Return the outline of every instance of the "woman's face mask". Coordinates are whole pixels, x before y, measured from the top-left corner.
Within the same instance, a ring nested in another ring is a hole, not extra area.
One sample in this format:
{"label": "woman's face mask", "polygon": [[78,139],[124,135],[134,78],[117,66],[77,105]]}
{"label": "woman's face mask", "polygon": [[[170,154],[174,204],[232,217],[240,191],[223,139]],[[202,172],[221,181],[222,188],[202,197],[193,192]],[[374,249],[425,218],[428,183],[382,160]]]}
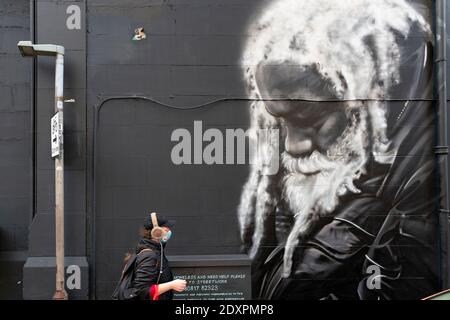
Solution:
{"label": "woman's face mask", "polygon": [[165,243],[171,238],[172,234],[172,231],[169,229],[168,228],[165,234],[161,239],[162,244],[163,243]]}

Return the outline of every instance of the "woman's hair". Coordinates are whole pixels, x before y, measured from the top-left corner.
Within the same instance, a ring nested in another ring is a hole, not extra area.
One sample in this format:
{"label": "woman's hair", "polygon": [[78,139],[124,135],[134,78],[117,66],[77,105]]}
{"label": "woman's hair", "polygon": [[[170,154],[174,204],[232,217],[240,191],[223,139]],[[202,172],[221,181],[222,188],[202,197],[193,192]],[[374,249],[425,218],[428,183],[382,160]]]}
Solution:
{"label": "woman's hair", "polygon": [[130,259],[132,255],[130,252],[127,252],[127,254],[126,252],[123,260],[124,264],[127,264]]}
{"label": "woman's hair", "polygon": [[[139,233],[140,237],[146,238],[147,239],[151,239],[151,230],[148,230],[142,227],[139,229]],[[127,264],[132,255],[132,253],[128,252],[126,252],[123,260],[124,264]]]}
{"label": "woman's hair", "polygon": [[151,236],[151,230],[148,230],[142,227],[141,227],[139,231],[141,237],[148,239],[149,239],[153,238]]}

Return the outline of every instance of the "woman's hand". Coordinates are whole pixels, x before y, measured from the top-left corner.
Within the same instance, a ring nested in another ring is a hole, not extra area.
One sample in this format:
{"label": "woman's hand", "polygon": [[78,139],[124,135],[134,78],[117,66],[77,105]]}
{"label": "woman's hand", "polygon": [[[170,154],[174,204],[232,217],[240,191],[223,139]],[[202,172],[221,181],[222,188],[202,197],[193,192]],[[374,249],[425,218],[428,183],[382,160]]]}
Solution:
{"label": "woman's hand", "polygon": [[187,284],[186,280],[178,279],[171,281],[171,285],[172,289],[173,290],[177,292],[181,292],[185,290]]}

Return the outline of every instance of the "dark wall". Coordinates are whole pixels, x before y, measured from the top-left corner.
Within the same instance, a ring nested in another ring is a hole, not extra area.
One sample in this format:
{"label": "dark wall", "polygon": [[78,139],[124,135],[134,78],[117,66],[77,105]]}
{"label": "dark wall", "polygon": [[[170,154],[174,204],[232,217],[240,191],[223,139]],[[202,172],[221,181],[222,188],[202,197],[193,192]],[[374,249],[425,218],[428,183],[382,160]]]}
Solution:
{"label": "dark wall", "polygon": [[[246,88],[242,81],[243,70],[240,65],[241,45],[246,38],[245,26],[258,1],[99,1],[88,2],[88,52],[87,68],[88,126],[92,125],[94,106],[99,106],[96,148],[96,195],[95,220],[96,258],[97,298],[108,298],[121,267],[120,261],[124,253],[133,248],[137,239],[137,231],[146,214],[155,211],[176,221],[173,239],[168,246],[168,254],[239,254],[240,243],[236,210],[239,203],[240,193],[248,171],[247,165],[174,165],[169,157],[176,142],[171,142],[171,133],[178,128],[186,128],[193,134],[194,121],[202,121],[204,131],[211,127],[219,129],[225,135],[225,129],[247,129],[249,121],[248,102],[235,100],[217,103],[194,110],[175,110],[151,101],[127,99],[111,100],[103,104],[101,100],[114,96],[147,96],[169,105],[183,109],[227,97],[244,98]],[[132,41],[134,28],[144,27],[147,38],[141,41]],[[92,128],[88,128],[89,144],[93,141]]]}
{"label": "dark wall", "polygon": [[[297,80],[292,70],[300,59],[286,60],[289,55],[301,57],[302,43],[323,45],[322,37],[326,36],[339,47],[343,38],[333,39],[334,29],[324,36],[314,25],[305,25],[312,31],[296,30],[302,36],[297,53],[294,45],[277,51],[282,45],[283,32],[294,32],[278,23],[279,33],[271,36],[272,26],[268,23],[250,31],[247,26],[264,12],[265,1],[99,1],[88,1],[88,48],[87,71],[88,143],[93,143],[94,135],[92,129],[94,106],[100,107],[95,128],[96,146],[88,145],[88,151],[95,151],[94,181],[87,194],[95,194],[95,202],[91,207],[92,229],[95,242],[93,252],[97,298],[108,298],[120,268],[120,258],[126,250],[134,245],[137,230],[144,214],[154,210],[177,220],[175,235],[167,249],[173,254],[222,254],[238,252],[240,245],[237,220],[237,209],[248,170],[245,166],[174,165],[170,158],[171,147],[170,134],[177,128],[186,128],[192,132],[194,120],[202,120],[205,127],[228,128],[249,128],[249,103],[233,100],[194,110],[173,111],[166,104],[184,109],[219,98],[247,98],[246,89],[253,86],[242,77],[247,71],[263,90],[257,92],[264,98],[308,98],[288,90],[301,85],[300,93],[318,91],[321,102],[330,98],[324,85],[314,82],[314,69],[303,73],[304,79]],[[389,98],[396,101],[380,102],[387,108],[387,134],[399,151],[395,159],[381,169],[379,161],[369,160],[361,183],[371,184],[366,193],[380,188],[379,196],[368,209],[351,209],[347,211],[338,206],[328,215],[341,215],[345,221],[349,211],[354,210],[360,218],[366,214],[377,221],[376,233],[383,237],[382,220],[396,215],[393,200],[412,203],[398,188],[403,182],[397,167],[401,167],[406,180],[422,168],[415,168],[413,164],[432,163],[433,125],[432,85],[430,51],[423,50],[433,38],[419,26],[406,19],[412,28],[407,40],[395,26],[382,28],[366,41],[367,51],[346,57],[353,43],[341,45],[342,53],[332,46],[319,48],[337,56],[345,67],[374,60],[373,66],[363,75],[354,70],[360,84],[347,83],[353,91],[371,81],[383,91],[378,98]],[[250,219],[248,241],[258,250],[254,265],[256,287],[260,284],[259,269],[275,247],[283,251],[282,227],[293,230],[292,222],[278,221],[283,214],[289,217],[289,203],[278,188],[283,185],[278,176],[265,178],[256,173],[247,187],[253,192],[246,216]],[[400,224],[414,225],[424,223],[424,230],[417,231],[424,242],[396,242],[392,247],[408,257],[404,261],[417,260],[412,252],[424,250],[424,244],[432,249],[425,258],[427,267],[416,267],[403,273],[401,289],[392,296],[398,297],[412,288],[423,287],[416,294],[433,292],[438,286],[438,227],[434,213],[434,171],[430,169],[417,200],[428,207],[421,212],[415,212]],[[336,274],[323,280],[323,287],[332,286],[336,278],[346,286],[352,286],[352,277],[364,277],[364,256],[355,255],[353,263],[346,261]],[[389,62],[378,62],[396,51],[388,51],[397,45],[401,53],[401,61],[393,66],[400,74],[400,84],[390,84],[383,70]],[[322,230],[332,230],[325,240],[331,251],[348,245],[349,233],[332,238],[343,226],[330,224]],[[305,281],[298,278],[286,280],[287,296],[300,298],[310,292],[312,297],[325,297],[329,292],[314,292],[298,289]],[[244,52],[244,44],[266,33],[270,37],[265,46],[255,47],[255,51],[268,52],[258,61],[251,60],[261,52]],[[326,253],[311,256],[311,269],[332,271],[333,267],[319,261],[340,259]],[[297,10],[301,5],[286,1],[274,21],[286,14],[286,23],[292,23],[292,29],[298,28],[298,21],[290,20],[289,10]],[[410,1],[427,22],[432,20],[432,7],[422,1]],[[268,126],[270,115],[262,109],[252,120]],[[139,27],[144,27],[147,38],[141,41],[132,41],[133,30]],[[267,59],[266,78],[257,78],[256,64]],[[418,142],[411,128],[423,129],[421,149],[412,149]],[[302,137],[301,131],[311,125],[306,118],[291,137]],[[299,122],[286,116],[276,124],[290,123],[291,131]],[[368,251],[373,244],[358,240],[354,246]],[[329,56],[318,54],[316,62],[327,64]],[[134,95],[150,97],[161,102],[131,98]],[[341,205],[351,207],[354,203],[343,197]],[[262,230],[261,243],[256,243],[254,234]],[[370,87],[357,98],[370,98]],[[306,266],[306,276],[317,280],[321,275],[309,274]],[[310,193],[300,194],[305,200],[317,189],[312,188]],[[302,263],[298,262],[298,274],[303,275]],[[377,211],[378,201],[387,209]],[[333,106],[320,102],[316,108]],[[379,47],[371,46],[370,41],[379,41]],[[352,27],[365,29],[365,22]],[[301,234],[302,241],[314,234]],[[348,289],[352,292],[349,297],[355,298],[356,290]],[[417,101],[405,105],[408,98]],[[373,15],[380,13],[371,7]],[[381,78],[372,77],[377,71]],[[368,126],[367,131],[379,129]]]}
{"label": "dark wall", "polygon": [[31,107],[30,90],[31,69],[32,61],[23,59],[18,53],[17,45],[18,39],[28,39],[30,34],[30,18],[29,1],[23,0],[5,0],[0,2],[0,298],[21,298],[20,286],[22,267],[28,246],[27,240],[29,219],[31,214],[32,192],[32,179],[31,170],[32,166],[31,151],[31,120],[30,111]]}
{"label": "dark wall", "polygon": [[[43,0],[36,2],[36,42],[61,44],[66,47],[65,99],[75,98],[76,102],[65,104],[66,216],[66,255],[83,261],[88,256],[92,278],[91,283],[97,298],[108,298],[120,272],[122,254],[132,249],[137,239],[137,230],[145,214],[156,211],[176,221],[173,239],[168,246],[168,254],[234,254],[240,251],[237,209],[249,169],[247,165],[174,165],[169,157],[175,142],[170,141],[170,135],[176,128],[187,128],[192,134],[194,120],[203,121],[203,129],[218,128],[223,134],[226,129],[248,128],[250,124],[249,103],[239,99],[247,97],[248,84],[243,78],[245,68],[241,62],[245,42],[258,35],[248,33],[247,24],[258,18],[268,0],[83,0],[67,1]],[[9,279],[9,285],[15,285],[23,253],[27,248],[27,231],[32,205],[30,88],[31,60],[19,57],[16,41],[29,39],[29,1],[2,0],[0,7],[0,260],[19,261],[19,265],[0,273]],[[52,259],[54,252],[54,165],[50,155],[49,120],[53,113],[54,58],[45,57],[37,59],[36,106],[35,216],[31,223],[28,298],[49,298],[53,292]],[[397,159],[434,159],[432,136],[434,125],[429,120],[434,116],[431,91],[432,64],[427,64],[418,74],[416,66],[421,66],[421,45],[431,39],[415,27],[407,40],[399,35],[396,39],[403,51],[403,59],[400,64],[401,83],[388,92],[396,100],[388,104],[388,134],[404,127],[406,131],[427,132],[426,147],[412,155],[410,149],[417,145],[418,138],[398,140],[403,146]],[[67,8],[71,3],[81,7],[81,30],[66,30]],[[405,280],[437,281],[436,261],[428,259],[434,270],[421,269]],[[430,22],[433,16],[431,1],[410,0]],[[416,199],[434,200],[433,182],[429,182]],[[428,244],[436,249],[437,228],[431,220]],[[136,27],[144,27],[147,38],[141,41],[131,40]],[[188,108],[224,98],[230,99],[193,110]],[[94,173],[94,115],[97,110],[97,117]],[[420,112],[429,122],[425,123],[413,117]],[[136,95],[149,97],[160,102],[131,98]],[[83,287],[87,276],[87,264],[83,262]],[[407,99],[423,100],[404,106]],[[370,163],[369,173],[375,173],[374,163]],[[1,279],[0,295],[6,292]],[[279,195],[274,192],[269,195],[275,198]],[[277,247],[272,242],[267,248]],[[87,290],[79,295],[85,298]]]}
{"label": "dark wall", "polygon": [[[86,135],[85,86],[85,62],[86,58],[85,45],[85,24],[82,20],[81,29],[67,29],[66,22],[69,16],[65,11],[69,6],[74,4],[80,6],[82,17],[84,17],[84,1],[66,1],[62,2],[46,1],[36,1],[36,43],[52,43],[61,45],[65,47],[64,65],[65,69],[64,80],[64,99],[74,99],[75,103],[66,103],[64,111],[64,135],[65,151],[64,155],[65,175],[65,212],[66,238],[72,240],[67,242],[65,250],[67,256],[85,256],[86,248],[85,238],[86,230],[86,200],[85,186],[86,172],[85,139]],[[49,121],[54,114],[54,82],[55,57],[38,57],[37,62],[36,101],[36,197],[36,213],[33,219],[30,235],[30,255],[35,256],[54,256],[54,233],[45,231],[54,226],[54,200],[55,196],[54,187],[54,161],[51,156]]]}

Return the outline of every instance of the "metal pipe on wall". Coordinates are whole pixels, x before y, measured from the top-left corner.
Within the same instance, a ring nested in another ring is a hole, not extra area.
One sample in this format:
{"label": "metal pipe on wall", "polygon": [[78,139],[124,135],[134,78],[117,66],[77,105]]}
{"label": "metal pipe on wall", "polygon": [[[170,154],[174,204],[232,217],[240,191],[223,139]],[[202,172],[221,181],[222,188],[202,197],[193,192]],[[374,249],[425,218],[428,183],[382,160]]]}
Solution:
{"label": "metal pipe on wall", "polygon": [[449,257],[448,253],[449,241],[449,189],[448,185],[449,181],[448,156],[449,149],[448,144],[448,123],[447,100],[447,48],[446,44],[447,40],[446,19],[446,0],[437,0],[435,3],[435,26],[436,30],[435,35],[436,42],[435,47],[435,57],[436,79],[438,98],[438,129],[437,144],[435,148],[435,152],[437,157],[439,174],[439,214],[441,230],[441,237],[440,241],[441,247],[441,282],[443,288],[450,288],[449,277]]}

